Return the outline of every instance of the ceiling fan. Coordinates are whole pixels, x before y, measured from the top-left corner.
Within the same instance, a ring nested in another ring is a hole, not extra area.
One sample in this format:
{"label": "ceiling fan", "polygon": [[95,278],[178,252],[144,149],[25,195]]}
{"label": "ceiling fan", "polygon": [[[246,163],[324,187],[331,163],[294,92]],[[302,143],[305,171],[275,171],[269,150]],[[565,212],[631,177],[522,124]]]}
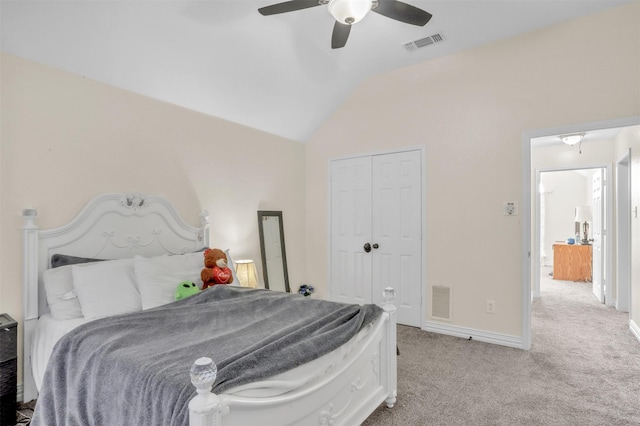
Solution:
{"label": "ceiling fan", "polygon": [[292,0],[263,7],[258,9],[259,13],[265,16],[295,11],[327,4],[328,10],[335,20],[332,36],[332,49],[345,47],[352,25],[364,18],[368,12],[372,11],[392,19],[412,25],[423,26],[431,19],[432,15],[424,10],[397,0]]}

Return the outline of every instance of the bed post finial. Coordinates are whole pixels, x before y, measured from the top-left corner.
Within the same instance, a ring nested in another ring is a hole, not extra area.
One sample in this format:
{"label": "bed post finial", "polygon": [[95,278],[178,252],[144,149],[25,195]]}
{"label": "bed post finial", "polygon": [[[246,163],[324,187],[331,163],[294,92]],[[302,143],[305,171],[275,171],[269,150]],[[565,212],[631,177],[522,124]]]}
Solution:
{"label": "bed post finial", "polygon": [[391,287],[386,287],[383,292],[383,297],[384,305],[385,309],[389,304],[395,311],[394,300],[395,302],[395,289]]}
{"label": "bed post finial", "polygon": [[35,220],[37,216],[37,210],[33,208],[27,208],[22,211],[22,216],[25,222],[25,226],[22,228],[25,229],[32,227],[30,226],[35,226]]}
{"label": "bed post finial", "polygon": [[191,382],[196,388],[197,394],[189,403],[189,426],[217,426],[221,425],[221,407],[220,400],[217,395],[210,392],[217,376],[217,367],[213,361],[207,357],[203,357],[196,360],[190,370]]}

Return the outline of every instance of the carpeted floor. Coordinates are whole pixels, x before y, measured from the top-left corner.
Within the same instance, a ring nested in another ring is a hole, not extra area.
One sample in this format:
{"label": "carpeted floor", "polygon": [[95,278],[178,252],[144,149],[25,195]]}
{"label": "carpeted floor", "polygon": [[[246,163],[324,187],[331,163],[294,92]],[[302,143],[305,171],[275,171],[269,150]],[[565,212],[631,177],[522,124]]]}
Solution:
{"label": "carpeted floor", "polygon": [[29,425],[33,412],[35,405],[35,400],[27,403],[19,403],[18,405],[16,419],[16,426],[24,426]]}
{"label": "carpeted floor", "polygon": [[628,315],[598,303],[587,284],[552,280],[545,271],[541,298],[534,301],[532,311],[532,350],[526,351],[431,333],[404,326],[398,327],[398,342],[401,354],[398,360],[398,402],[392,410],[381,405],[365,422],[363,426],[423,425],[640,425],[640,344],[628,329]]}

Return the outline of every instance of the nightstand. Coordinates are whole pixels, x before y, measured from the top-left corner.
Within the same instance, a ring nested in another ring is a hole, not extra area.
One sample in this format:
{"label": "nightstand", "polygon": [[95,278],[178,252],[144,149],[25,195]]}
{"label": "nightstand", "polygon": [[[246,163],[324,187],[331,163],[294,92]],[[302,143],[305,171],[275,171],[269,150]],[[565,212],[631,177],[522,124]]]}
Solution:
{"label": "nightstand", "polygon": [[578,281],[590,282],[592,278],[592,246],[589,245],[556,243],[552,245],[554,253],[553,274],[553,280]]}
{"label": "nightstand", "polygon": [[0,314],[0,426],[10,425],[14,426],[16,422],[17,396],[17,322],[6,314]]}

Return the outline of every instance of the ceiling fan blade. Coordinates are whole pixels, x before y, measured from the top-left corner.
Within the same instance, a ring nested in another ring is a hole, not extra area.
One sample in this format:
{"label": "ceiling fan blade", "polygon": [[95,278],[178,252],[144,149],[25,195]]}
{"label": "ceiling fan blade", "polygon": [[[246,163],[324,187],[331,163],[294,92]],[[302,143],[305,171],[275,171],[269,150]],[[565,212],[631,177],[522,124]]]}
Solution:
{"label": "ceiling fan blade", "polygon": [[321,5],[317,0],[293,0],[266,6],[258,9],[259,13],[265,16],[295,11],[313,7]]}
{"label": "ceiling fan blade", "polygon": [[372,9],[372,11],[392,19],[409,24],[420,26],[424,26],[431,19],[432,15],[424,10],[397,0],[379,0],[378,6]]}
{"label": "ceiling fan blade", "polygon": [[343,24],[337,21],[336,20],[333,30],[331,44],[333,49],[341,48],[345,46],[351,29],[351,25]]}

